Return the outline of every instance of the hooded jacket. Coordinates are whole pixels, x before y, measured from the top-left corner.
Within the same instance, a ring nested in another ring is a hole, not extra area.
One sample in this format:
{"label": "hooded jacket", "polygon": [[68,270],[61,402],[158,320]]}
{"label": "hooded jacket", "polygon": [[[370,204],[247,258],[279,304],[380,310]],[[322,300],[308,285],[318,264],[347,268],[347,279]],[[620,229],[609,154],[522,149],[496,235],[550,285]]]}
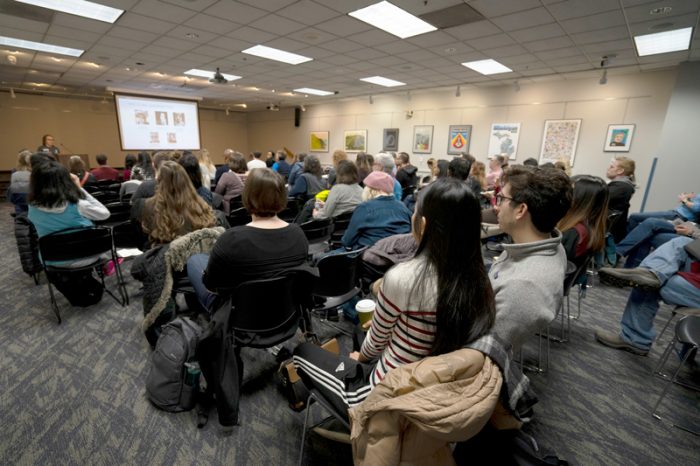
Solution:
{"label": "hooded jacket", "polygon": [[405,190],[409,187],[413,186],[415,188],[418,184],[417,167],[411,165],[407,165],[398,170],[396,174],[396,179],[400,184],[403,190]]}
{"label": "hooded jacket", "polygon": [[616,243],[620,242],[626,235],[626,222],[629,212],[630,200],[636,189],[635,184],[626,176],[621,176],[612,181],[608,184],[609,200],[609,211],[617,211],[622,212],[620,216],[611,227],[610,231],[614,238]]}
{"label": "hooded jacket", "polygon": [[418,362],[402,366],[389,372],[379,385],[375,387],[363,403],[349,411],[351,422],[351,436],[355,465],[426,465],[437,466],[455,464],[448,443],[466,440],[477,434],[494,415],[502,418],[494,423],[502,427],[519,427],[520,423],[503,408],[494,412],[498,404],[503,381],[499,367],[488,357],[475,349],[462,349],[441,356],[425,358]]}

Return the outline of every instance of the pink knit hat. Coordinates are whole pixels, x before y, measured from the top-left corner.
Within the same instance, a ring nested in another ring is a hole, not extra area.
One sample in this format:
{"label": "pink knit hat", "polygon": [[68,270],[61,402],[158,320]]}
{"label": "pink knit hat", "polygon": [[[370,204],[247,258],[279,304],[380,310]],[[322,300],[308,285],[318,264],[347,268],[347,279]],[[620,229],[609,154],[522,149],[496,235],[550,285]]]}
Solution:
{"label": "pink knit hat", "polygon": [[365,178],[363,182],[365,186],[390,194],[394,193],[394,180],[389,174],[382,172],[377,171],[373,171]]}

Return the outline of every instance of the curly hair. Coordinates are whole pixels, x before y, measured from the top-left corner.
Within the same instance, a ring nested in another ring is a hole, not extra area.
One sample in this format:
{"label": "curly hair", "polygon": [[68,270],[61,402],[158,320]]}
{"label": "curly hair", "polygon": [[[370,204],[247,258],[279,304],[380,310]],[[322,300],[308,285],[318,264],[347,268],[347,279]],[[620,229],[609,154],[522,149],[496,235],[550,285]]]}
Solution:
{"label": "curly hair", "polygon": [[174,161],[165,161],[159,168],[157,185],[155,196],[146,201],[152,208],[153,216],[145,220],[143,227],[146,232],[154,243],[169,243],[182,233],[183,229],[194,231],[199,229],[214,226],[215,218],[212,210],[196,192],[184,168]]}

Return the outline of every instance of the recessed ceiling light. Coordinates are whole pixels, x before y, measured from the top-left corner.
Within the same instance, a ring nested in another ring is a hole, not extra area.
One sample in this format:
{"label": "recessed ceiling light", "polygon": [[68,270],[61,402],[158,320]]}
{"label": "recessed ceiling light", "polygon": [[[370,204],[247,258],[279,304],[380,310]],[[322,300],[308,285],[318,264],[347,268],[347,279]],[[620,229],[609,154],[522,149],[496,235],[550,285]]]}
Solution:
{"label": "recessed ceiling light", "polygon": [[347,14],[353,17],[396,36],[403,39],[429,32],[436,31],[437,28],[406,11],[386,1],[382,1],[373,5],[353,11]]}
{"label": "recessed ceiling light", "polygon": [[124,12],[124,10],[119,9],[84,0],[15,0],[19,2],[66,13],[97,20],[109,23],[114,23]]}
{"label": "recessed ceiling light", "polygon": [[320,96],[326,96],[331,95],[334,93],[328,91],[320,90],[312,88],[297,88],[299,89],[294,89],[295,92]]}
{"label": "recessed ceiling light", "polygon": [[261,45],[257,45],[242,51],[243,53],[290,64],[295,65],[307,62],[313,60],[312,58],[273,48]]}
{"label": "recessed ceiling light", "polygon": [[650,34],[635,36],[634,39],[639,57],[685,50],[689,48],[693,27],[685,28],[662,32]]}
{"label": "recessed ceiling light", "polygon": [[487,59],[483,60],[462,63],[462,65],[471,69],[481,74],[486,75],[497,74],[501,73],[512,72],[512,70],[504,65],[492,59]]}
{"label": "recessed ceiling light", "polygon": [[199,35],[195,33],[189,32],[191,33],[186,33],[185,36],[186,38],[193,39],[199,38]]}
{"label": "recessed ceiling light", "polygon": [[[209,79],[213,77],[216,71],[210,71],[198,69],[191,69],[184,72],[185,75],[189,75],[194,76],[207,78]],[[221,73],[226,80],[230,81],[237,80],[242,78],[239,76],[229,74]]]}
{"label": "recessed ceiling light", "polygon": [[84,50],[76,49],[49,44],[8,37],[4,36],[0,36],[0,45],[17,47],[32,50],[51,53],[76,57],[80,57],[84,52]]}
{"label": "recessed ceiling light", "polygon": [[379,76],[375,76],[371,77],[361,78],[360,80],[374,84],[380,85],[386,87],[393,87],[405,85],[406,83]]}

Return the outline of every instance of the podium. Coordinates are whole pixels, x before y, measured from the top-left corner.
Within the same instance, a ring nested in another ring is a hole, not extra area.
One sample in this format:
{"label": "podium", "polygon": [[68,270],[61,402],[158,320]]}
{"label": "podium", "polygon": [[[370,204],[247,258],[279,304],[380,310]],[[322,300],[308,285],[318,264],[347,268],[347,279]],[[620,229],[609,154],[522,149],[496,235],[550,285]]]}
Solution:
{"label": "podium", "polygon": [[83,161],[87,170],[90,171],[90,165],[89,158],[88,154],[72,154],[60,153],[58,156],[58,162],[65,166],[66,168],[70,168],[69,165],[69,161],[72,156],[79,156]]}

